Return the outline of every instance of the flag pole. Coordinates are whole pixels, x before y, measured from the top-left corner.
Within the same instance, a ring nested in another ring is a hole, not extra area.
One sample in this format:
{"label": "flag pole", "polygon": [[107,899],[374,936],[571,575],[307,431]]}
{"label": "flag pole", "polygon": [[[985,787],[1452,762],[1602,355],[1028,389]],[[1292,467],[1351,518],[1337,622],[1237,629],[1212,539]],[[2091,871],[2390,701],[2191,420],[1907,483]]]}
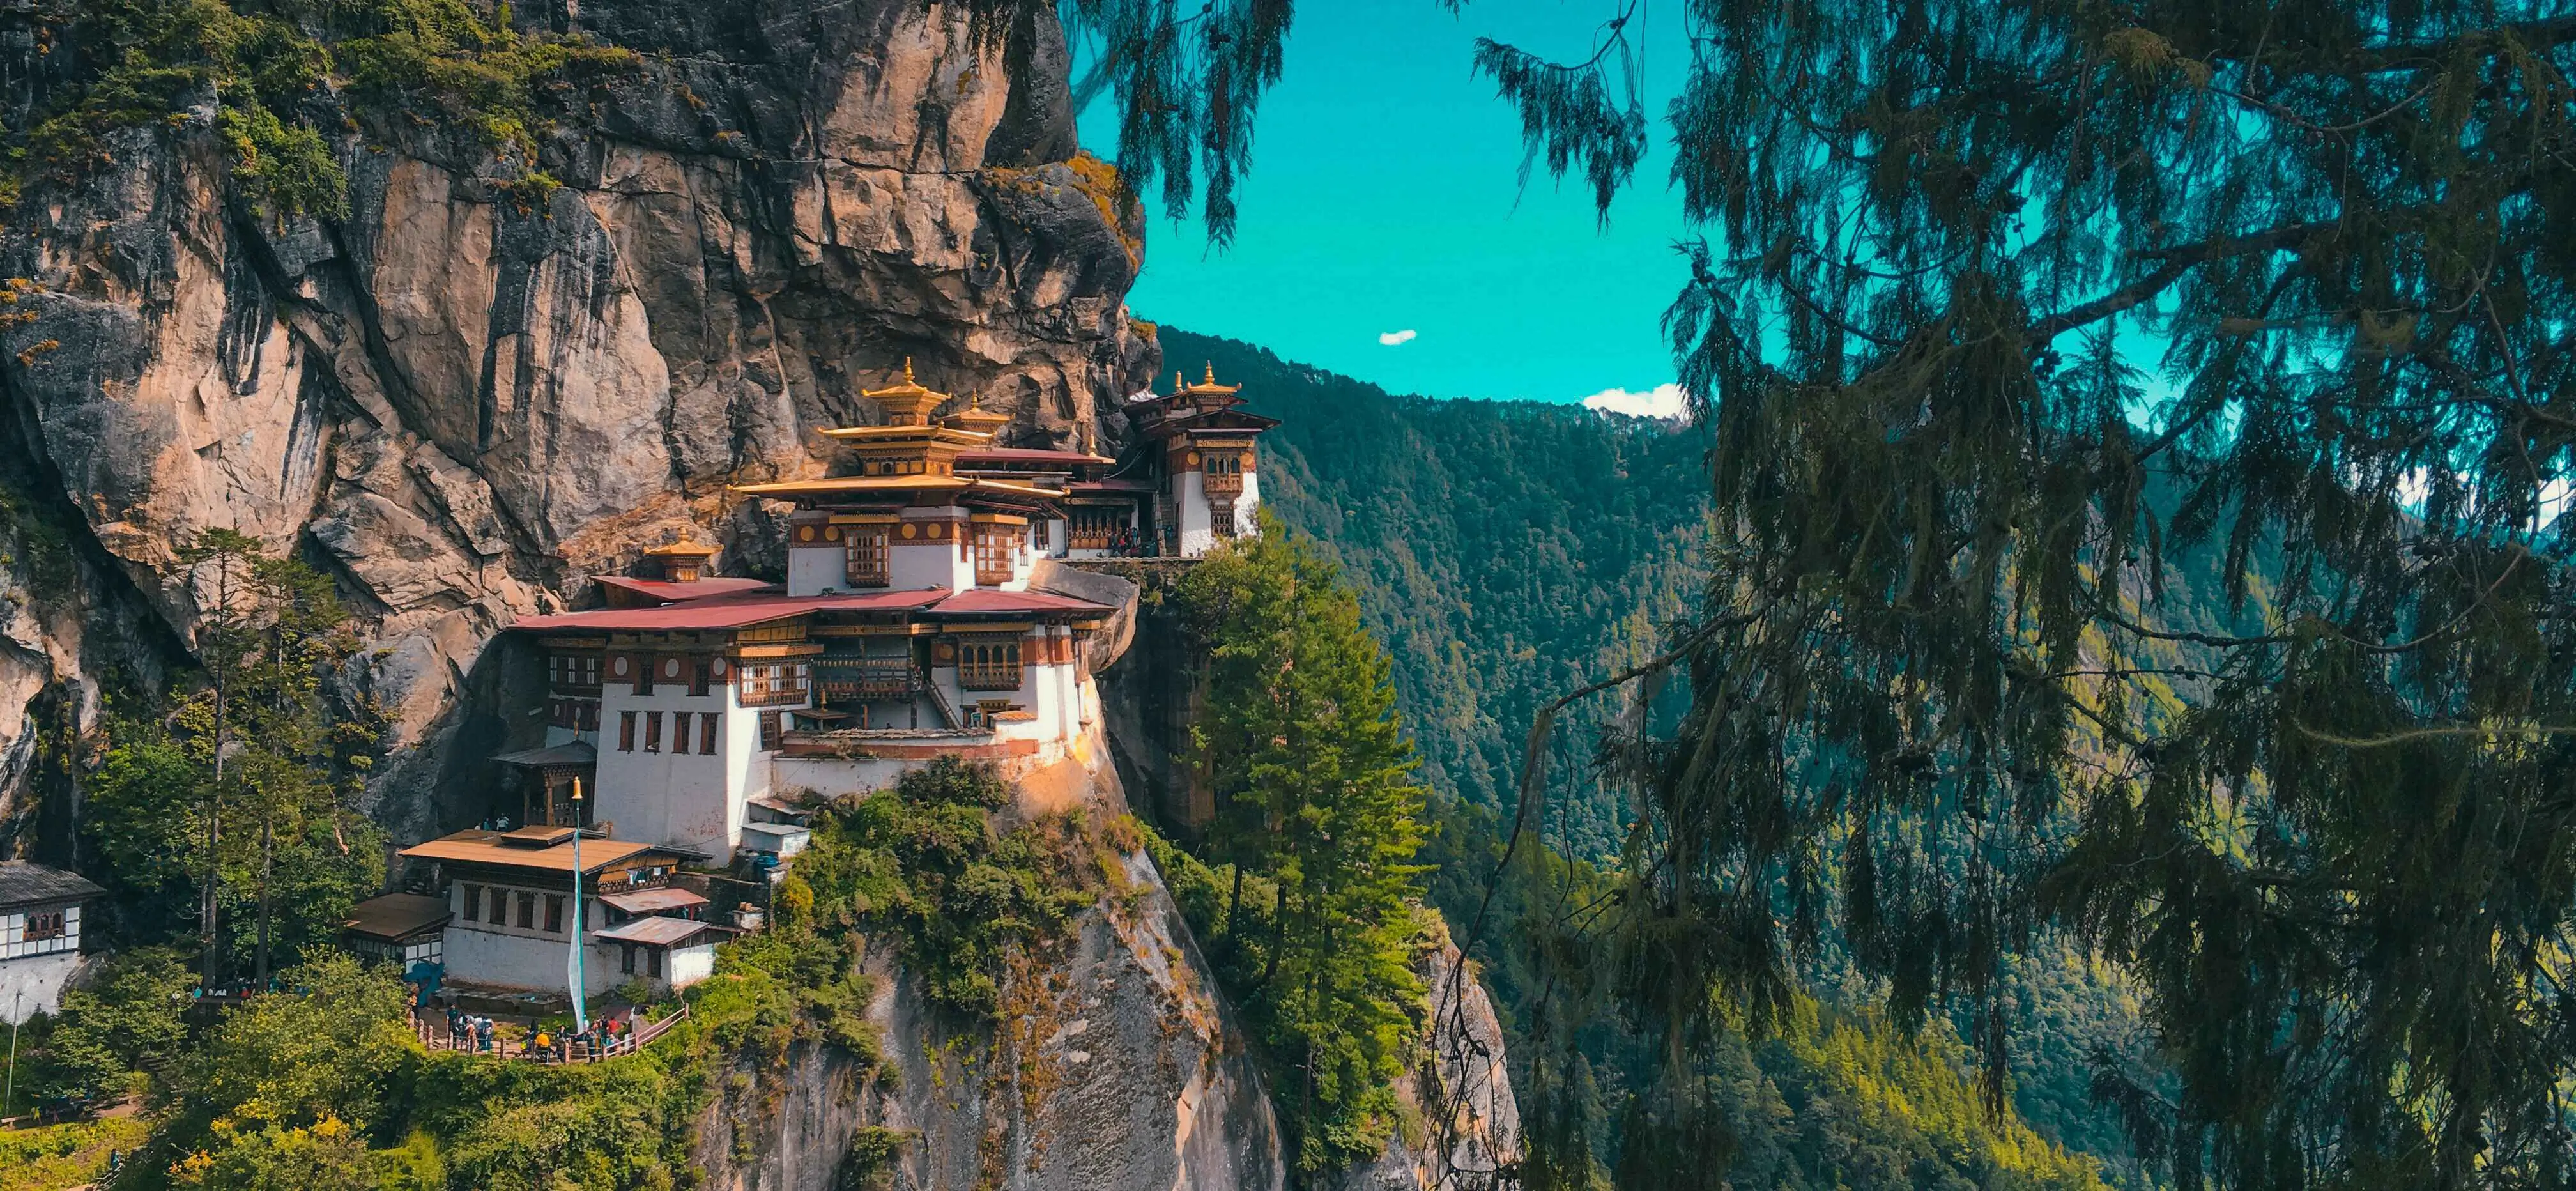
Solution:
{"label": "flag pole", "polygon": [[582,793],[581,778],[574,776],[571,792],[573,829],[572,918],[569,953],[567,959],[567,977],[576,1034],[587,1030],[582,942],[584,919],[581,890],[583,872],[580,855]]}

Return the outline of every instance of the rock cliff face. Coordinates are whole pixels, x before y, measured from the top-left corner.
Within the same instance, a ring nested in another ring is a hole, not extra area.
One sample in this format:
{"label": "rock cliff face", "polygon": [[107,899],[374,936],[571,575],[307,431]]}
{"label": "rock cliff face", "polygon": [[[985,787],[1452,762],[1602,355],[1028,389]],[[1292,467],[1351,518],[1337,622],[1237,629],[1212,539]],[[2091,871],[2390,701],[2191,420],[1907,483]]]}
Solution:
{"label": "rock cliff face", "polygon": [[[837,462],[816,429],[883,419],[861,390],[890,383],[910,358],[922,381],[1012,414],[1005,442],[1117,452],[1127,431],[1113,397],[1145,386],[1160,360],[1122,303],[1141,256],[1141,228],[1118,220],[1107,169],[1076,153],[1062,32],[1043,14],[980,39],[952,9],[905,0],[539,0],[514,19],[637,51],[637,67],[548,134],[535,164],[563,185],[535,192],[438,124],[348,119],[332,147],[350,182],[345,216],[278,220],[252,209],[230,184],[211,93],[179,117],[109,133],[105,161],[73,181],[35,179],[0,220],[0,272],[13,299],[0,318],[0,853],[68,859],[79,808],[71,772],[112,685],[151,690],[186,660],[200,605],[177,551],[206,528],[236,529],[327,566],[373,644],[338,682],[391,710],[396,738],[369,808],[399,839],[420,839],[477,814],[485,759],[515,732],[499,713],[535,701],[493,634],[513,618],[586,602],[582,577],[674,539],[718,542],[728,574],[776,572],[779,508],[728,497],[727,484],[826,472]],[[704,1164],[719,1188],[1279,1188],[1279,1134],[1257,1070],[1160,879],[1136,857],[1129,894],[1088,914],[1062,954],[1032,957],[1000,1039],[961,1040],[927,1018],[891,952],[876,952],[886,1070],[816,1051],[744,1078],[700,1127]],[[64,54],[40,5],[0,10],[0,119],[24,128]],[[850,1155],[873,1128],[910,1138],[883,1164]],[[1402,1151],[1381,1165],[1398,1181],[1448,1160]]]}
{"label": "rock cliff face", "polygon": [[699,1159],[716,1191],[834,1191],[855,1186],[917,1191],[975,1187],[1007,1191],[1277,1191],[1285,1185],[1278,1126],[1243,1037],[1228,1020],[1181,916],[1142,854],[1127,859],[1128,892],[1082,915],[1061,951],[1027,955],[1006,980],[1002,1028],[964,1027],[936,1018],[890,947],[872,947],[866,962],[880,992],[870,1011],[882,1039],[884,1068],[872,1071],[836,1052],[802,1050],[784,1070],[749,1070],[699,1122]]}
{"label": "rock cliff face", "polygon": [[[605,84],[609,98],[544,141],[541,164],[565,185],[536,199],[497,180],[488,153],[432,126],[352,127],[336,148],[351,181],[346,218],[271,220],[228,190],[211,97],[183,119],[112,133],[106,163],[72,183],[33,183],[0,232],[0,272],[33,282],[0,346],[0,398],[42,480],[37,496],[88,541],[162,637],[185,639],[197,607],[174,550],[205,527],[234,528],[332,565],[380,651],[349,678],[394,708],[403,747],[379,784],[380,812],[401,833],[437,827],[442,791],[472,781],[474,758],[443,747],[484,643],[506,619],[584,598],[577,576],[678,537],[733,544],[728,570],[758,569],[773,510],[728,499],[725,484],[824,471],[833,462],[813,429],[881,420],[859,390],[884,384],[911,358],[925,381],[1013,413],[1012,443],[1114,448],[1124,424],[1094,399],[1140,388],[1157,362],[1150,342],[1130,335],[1123,300],[1140,252],[1139,229],[1111,219],[1106,168],[1077,155],[1064,90],[1063,35],[1045,18],[976,42],[962,17],[908,0],[565,1],[520,16],[639,51],[636,69]],[[0,659],[0,758],[22,754],[29,684],[95,690],[74,635],[22,628],[49,664]],[[13,123],[35,102],[51,47],[13,10],[22,37],[0,37],[0,74],[21,80]],[[0,763],[0,795],[24,789]]]}

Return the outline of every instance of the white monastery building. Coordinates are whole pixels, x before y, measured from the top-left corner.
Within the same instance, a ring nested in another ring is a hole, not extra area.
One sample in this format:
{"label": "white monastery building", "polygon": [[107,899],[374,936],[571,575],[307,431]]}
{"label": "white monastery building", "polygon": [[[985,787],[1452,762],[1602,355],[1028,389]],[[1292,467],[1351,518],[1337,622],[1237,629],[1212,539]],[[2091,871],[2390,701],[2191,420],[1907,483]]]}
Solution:
{"label": "white monastery building", "polygon": [[679,987],[708,974],[714,941],[730,928],[708,920],[706,900],[673,880],[682,870],[791,858],[807,839],[795,798],[870,794],[937,756],[987,760],[1020,774],[1079,755],[1098,734],[1100,708],[1084,645],[1119,609],[1031,586],[1043,561],[1195,556],[1256,529],[1256,438],[1277,423],[1239,408],[1238,389],[1206,379],[1128,403],[1140,440],[1125,462],[1083,452],[1002,447],[995,438],[1009,418],[918,384],[907,361],[900,383],[864,394],[883,408],[885,423],[820,431],[846,449],[848,475],[741,486],[743,496],[788,502],[785,585],[707,574],[715,549],[682,543],[645,550],[655,576],[594,576],[604,607],[517,621],[544,659],[544,743],[494,758],[521,779],[511,830],[468,830],[403,851],[405,858],[436,864],[445,893],[432,905],[379,908],[406,925],[444,914],[443,963],[457,981],[501,988],[565,987],[574,874],[583,882],[584,985],[593,994],[637,978]]}

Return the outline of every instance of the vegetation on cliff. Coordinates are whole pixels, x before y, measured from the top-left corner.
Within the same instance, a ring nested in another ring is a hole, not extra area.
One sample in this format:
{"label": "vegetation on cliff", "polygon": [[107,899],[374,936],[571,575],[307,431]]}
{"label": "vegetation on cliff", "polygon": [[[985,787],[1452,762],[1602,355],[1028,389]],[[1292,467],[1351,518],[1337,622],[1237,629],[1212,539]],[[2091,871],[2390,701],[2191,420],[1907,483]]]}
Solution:
{"label": "vegetation on cliff", "polygon": [[1208,864],[1161,846],[1156,856],[1229,994],[1264,1044],[1299,1171],[1320,1173],[1377,1157],[1400,1125],[1392,1083],[1414,1063],[1426,1013],[1415,953],[1426,931],[1416,855],[1424,835],[1425,792],[1397,712],[1389,659],[1361,624],[1358,601],[1311,542],[1265,517],[1263,535],[1210,555],[1185,578],[1176,594],[1207,667],[1206,710],[1193,728],[1193,765],[1211,786],[1217,811],[1200,851]]}
{"label": "vegetation on cliff", "polygon": [[73,176],[105,160],[105,135],[117,129],[183,119],[211,100],[215,125],[245,199],[275,215],[346,213],[345,137],[366,122],[436,117],[461,127],[496,157],[497,175],[521,187],[551,185],[537,169],[537,147],[548,127],[547,104],[638,64],[632,52],[514,28],[509,4],[479,7],[465,0],[361,0],[357,3],[241,0],[83,0],[65,10],[46,9],[57,53],[69,58],[60,83],[14,148],[21,160],[55,174]]}

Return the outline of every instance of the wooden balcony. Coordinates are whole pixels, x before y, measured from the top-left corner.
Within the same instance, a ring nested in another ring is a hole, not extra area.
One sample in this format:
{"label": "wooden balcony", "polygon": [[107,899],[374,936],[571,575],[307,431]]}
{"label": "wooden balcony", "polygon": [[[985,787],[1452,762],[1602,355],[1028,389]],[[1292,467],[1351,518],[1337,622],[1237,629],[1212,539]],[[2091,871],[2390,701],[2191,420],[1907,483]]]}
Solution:
{"label": "wooden balcony", "polygon": [[838,658],[825,657],[813,660],[813,680],[818,691],[827,699],[902,698],[920,693],[926,685],[924,673],[910,658]]}

